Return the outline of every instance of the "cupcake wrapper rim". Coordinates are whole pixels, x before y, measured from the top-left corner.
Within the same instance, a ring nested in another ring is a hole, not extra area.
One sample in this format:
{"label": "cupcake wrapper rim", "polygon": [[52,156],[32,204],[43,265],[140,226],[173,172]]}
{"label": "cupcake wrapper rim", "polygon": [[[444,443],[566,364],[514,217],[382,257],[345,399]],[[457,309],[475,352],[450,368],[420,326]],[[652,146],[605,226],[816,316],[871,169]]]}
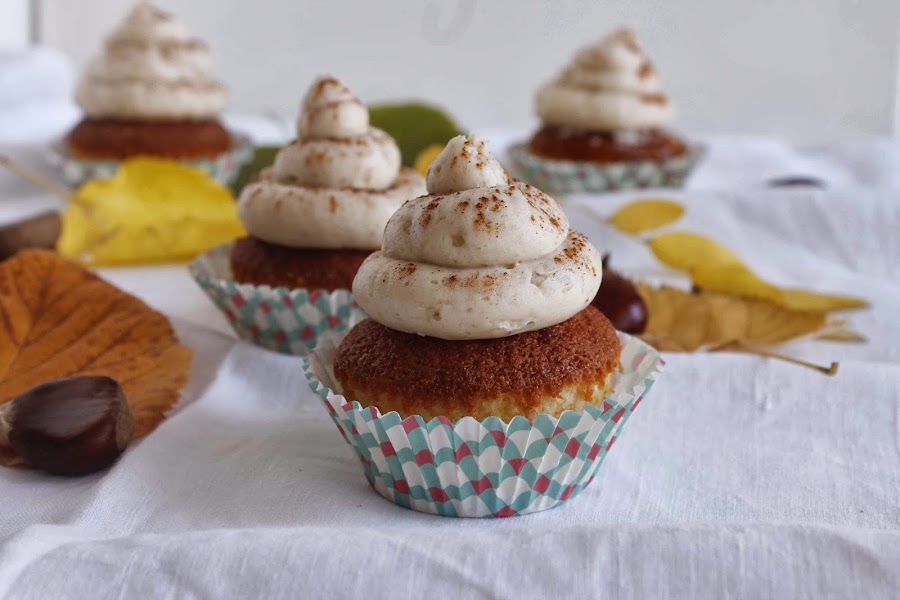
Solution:
{"label": "cupcake wrapper rim", "polygon": [[[113,178],[121,161],[111,160],[83,160],[72,157],[64,142],[58,141],[52,145],[47,154],[47,159],[50,164],[60,170],[63,177],[69,184],[77,186],[93,179]],[[230,184],[237,176],[243,165],[252,159],[254,150],[252,142],[248,136],[232,134],[232,146],[230,150],[212,158],[183,159],[179,162],[205,170],[214,179],[225,185]]]}
{"label": "cupcake wrapper rim", "polygon": [[365,314],[358,308],[349,290],[334,291],[297,289],[238,283],[233,280],[230,268],[230,254],[233,243],[228,243],[214,248],[199,256],[188,267],[193,279],[224,314],[239,337],[265,348],[287,354],[306,355],[322,337],[346,330],[365,318]]}
{"label": "cupcake wrapper rim", "polygon": [[700,145],[691,145],[685,155],[658,161],[637,161],[603,164],[580,161],[567,161],[547,159],[535,156],[529,152],[527,143],[519,143],[509,148],[509,158],[518,176],[549,193],[606,192],[624,189],[636,189],[654,187],[681,187],[695,166],[705,154],[705,148]]}

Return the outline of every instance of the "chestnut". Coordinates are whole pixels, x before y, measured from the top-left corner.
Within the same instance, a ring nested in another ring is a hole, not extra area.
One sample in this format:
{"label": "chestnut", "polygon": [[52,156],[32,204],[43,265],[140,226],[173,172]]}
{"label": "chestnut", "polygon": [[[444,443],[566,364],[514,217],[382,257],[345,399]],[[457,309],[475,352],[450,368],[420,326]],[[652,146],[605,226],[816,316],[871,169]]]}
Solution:
{"label": "chestnut", "polygon": [[632,334],[639,334],[644,331],[647,323],[648,315],[647,306],[632,282],[615,271],[606,267],[608,256],[604,256],[603,261],[604,269],[601,285],[598,292],[592,302],[612,323],[617,330]]}
{"label": "chestnut", "polygon": [[105,376],[79,376],[53,380],[31,388],[0,408],[0,443],[6,443],[28,463],[36,468],[58,475],[77,476],[91,473],[111,465],[121,454],[130,441],[134,431],[134,418],[121,387],[116,380]]}

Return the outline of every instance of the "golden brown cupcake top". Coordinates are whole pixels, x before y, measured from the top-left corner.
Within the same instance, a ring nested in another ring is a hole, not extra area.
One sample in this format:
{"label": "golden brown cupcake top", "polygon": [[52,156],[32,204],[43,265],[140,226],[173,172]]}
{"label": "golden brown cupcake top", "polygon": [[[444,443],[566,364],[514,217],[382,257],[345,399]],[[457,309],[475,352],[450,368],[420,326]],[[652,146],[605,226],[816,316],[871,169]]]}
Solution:
{"label": "golden brown cupcake top", "polygon": [[418,404],[433,402],[451,403],[460,414],[477,414],[479,401],[506,395],[514,399],[521,413],[539,412],[542,399],[555,396],[566,387],[581,382],[595,382],[617,369],[621,347],[616,331],[607,319],[593,307],[588,307],[573,317],[557,325],[500,339],[450,341],[399,332],[369,320],[354,327],[343,341],[334,362],[335,374],[345,388],[343,392],[351,398],[355,397],[354,392],[408,398]]}

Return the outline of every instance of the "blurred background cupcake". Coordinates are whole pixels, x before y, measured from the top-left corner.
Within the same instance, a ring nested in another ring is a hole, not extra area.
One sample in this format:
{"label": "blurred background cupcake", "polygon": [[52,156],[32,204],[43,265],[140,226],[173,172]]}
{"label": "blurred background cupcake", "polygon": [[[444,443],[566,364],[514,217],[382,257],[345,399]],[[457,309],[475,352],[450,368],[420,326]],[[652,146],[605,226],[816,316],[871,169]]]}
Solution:
{"label": "blurred background cupcake", "polygon": [[404,202],[425,193],[425,178],[413,169],[401,166],[401,153],[394,139],[380,129],[370,126],[368,109],[339,79],[325,75],[312,83],[303,100],[297,126],[297,139],[279,150],[272,166],[263,170],[257,179],[244,187],[239,198],[239,215],[249,234],[199,259],[193,267],[195,278],[232,321],[238,333],[270,348],[286,352],[301,353],[314,346],[318,332],[343,328],[351,304],[350,289],[356,272],[368,255],[381,247],[383,230],[390,217]]}
{"label": "blurred background cupcake", "polygon": [[117,28],[106,38],[101,52],[90,60],[76,89],[76,100],[85,115],[64,137],[64,151],[71,164],[65,163],[68,178],[74,182],[98,176],[108,176],[117,162],[135,156],[150,156],[188,161],[209,171],[216,178],[226,182],[236,174],[240,164],[248,159],[251,151],[245,139],[233,135],[220,123],[219,116],[226,106],[227,94],[225,86],[211,76],[211,56],[206,42],[190,36],[186,26],[175,17],[145,2],[136,4]]}
{"label": "blurred background cupcake", "polygon": [[634,31],[621,28],[595,44],[581,49],[559,76],[539,90],[536,97],[536,110],[542,125],[527,143],[511,148],[512,157],[525,178],[541,187],[561,191],[602,191],[629,187],[678,186],[698,157],[699,150],[664,128],[675,114],[670,100],[663,92],[655,69],[638,44]]}
{"label": "blurred background cupcake", "polygon": [[406,201],[426,193],[424,178],[411,168],[401,167],[400,151],[394,139],[383,131],[370,125],[367,107],[337,78],[326,76],[314,81],[303,100],[297,127],[297,139],[280,150],[272,167],[263,171],[258,180],[244,187],[239,200],[240,215],[250,235],[237,241],[231,257],[232,271],[237,282],[278,287],[320,289],[331,291],[350,288],[357,270],[369,253],[380,248],[385,225],[392,214]]}

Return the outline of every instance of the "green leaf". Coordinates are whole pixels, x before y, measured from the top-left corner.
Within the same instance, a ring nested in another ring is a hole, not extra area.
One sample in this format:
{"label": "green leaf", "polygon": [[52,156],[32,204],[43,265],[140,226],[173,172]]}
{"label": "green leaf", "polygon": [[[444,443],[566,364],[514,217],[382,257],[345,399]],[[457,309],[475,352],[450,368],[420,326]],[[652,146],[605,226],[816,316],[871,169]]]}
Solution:
{"label": "green leaf", "polygon": [[371,125],[385,131],[395,139],[401,151],[403,165],[412,167],[418,155],[427,147],[434,144],[444,146],[451,138],[463,133],[453,119],[442,110],[434,106],[418,102],[371,105],[369,109]]}
{"label": "green leaf", "polygon": [[255,148],[254,156],[252,160],[243,167],[231,187],[232,192],[238,197],[242,189],[263,169],[269,166],[274,162],[276,154],[280,150],[280,146],[260,146]]}

